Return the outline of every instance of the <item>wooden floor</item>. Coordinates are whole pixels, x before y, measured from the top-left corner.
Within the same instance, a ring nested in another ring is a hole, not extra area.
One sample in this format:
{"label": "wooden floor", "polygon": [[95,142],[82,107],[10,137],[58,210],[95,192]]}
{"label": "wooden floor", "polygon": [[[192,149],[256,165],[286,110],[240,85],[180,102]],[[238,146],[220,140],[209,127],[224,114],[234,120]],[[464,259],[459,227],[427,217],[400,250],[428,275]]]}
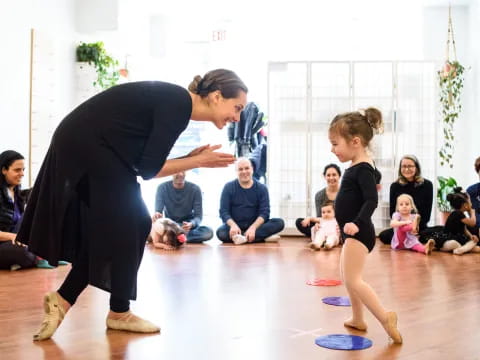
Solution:
{"label": "wooden floor", "polygon": [[378,243],[367,262],[365,278],[377,292],[387,308],[398,311],[404,345],[391,345],[382,328],[368,312],[369,331],[365,335],[374,342],[370,349],[358,351],[337,351],[318,347],[314,342],[316,337],[328,334],[364,334],[343,328],[343,321],[349,314],[350,308],[325,305],[321,302],[322,297],[347,295],[344,286],[318,287],[305,285],[307,280],[315,278],[339,278],[338,264],[340,248],[325,252],[312,252],[304,247],[305,241],[299,238],[282,238],[278,244],[260,244],[236,247],[218,244],[190,245],[178,252],[166,252],[147,248],[139,274],[138,300],[132,303],[132,309],[163,327],[160,335],[134,335],[106,329],[104,323],[108,307],[108,294],[90,286],[68,314],[51,341],[32,342],[32,335],[40,323],[42,297],[44,293],[59,286],[70,266],[66,266],[53,270],[32,269],[13,272],[0,271],[0,359],[96,359],[231,360],[386,359],[480,359],[480,254],[454,255],[435,252],[429,257],[409,251],[391,251],[389,247]]}

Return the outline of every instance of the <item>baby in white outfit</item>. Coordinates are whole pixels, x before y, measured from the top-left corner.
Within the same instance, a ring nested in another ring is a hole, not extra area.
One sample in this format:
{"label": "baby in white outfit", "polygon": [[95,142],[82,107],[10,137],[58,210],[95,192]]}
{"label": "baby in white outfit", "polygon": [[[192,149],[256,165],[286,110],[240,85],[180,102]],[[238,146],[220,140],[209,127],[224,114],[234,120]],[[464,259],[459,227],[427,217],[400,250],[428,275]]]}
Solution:
{"label": "baby in white outfit", "polygon": [[311,248],[315,250],[319,250],[323,247],[328,250],[338,245],[339,243],[339,228],[335,216],[334,206],[333,202],[329,201],[322,205],[321,209],[322,215],[319,222],[314,225],[311,229],[311,236],[312,242],[309,244]]}

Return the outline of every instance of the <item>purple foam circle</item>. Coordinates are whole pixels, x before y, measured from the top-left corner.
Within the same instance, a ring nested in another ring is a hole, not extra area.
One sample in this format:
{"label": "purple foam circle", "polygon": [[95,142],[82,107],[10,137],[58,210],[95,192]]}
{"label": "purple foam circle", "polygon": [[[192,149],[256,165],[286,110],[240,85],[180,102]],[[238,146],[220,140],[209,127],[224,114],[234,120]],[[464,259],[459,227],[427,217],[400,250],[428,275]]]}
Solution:
{"label": "purple foam circle", "polygon": [[351,306],[351,304],[349,298],[344,296],[337,296],[333,297],[326,297],[322,299],[322,302],[329,305],[340,306]]}
{"label": "purple foam circle", "polygon": [[359,336],[354,335],[336,334],[330,334],[332,335],[327,335],[316,338],[315,341],[316,345],[330,349],[339,350],[359,350],[366,349],[372,346],[374,344],[370,339]]}

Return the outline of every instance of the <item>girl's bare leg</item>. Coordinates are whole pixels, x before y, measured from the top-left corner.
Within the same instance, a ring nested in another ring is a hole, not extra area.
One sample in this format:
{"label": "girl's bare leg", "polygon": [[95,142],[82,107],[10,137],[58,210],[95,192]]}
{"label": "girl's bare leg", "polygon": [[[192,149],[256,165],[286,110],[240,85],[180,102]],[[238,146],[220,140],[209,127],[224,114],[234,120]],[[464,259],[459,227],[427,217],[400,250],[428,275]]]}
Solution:
{"label": "girl's bare leg", "polygon": [[351,292],[347,286],[345,276],[344,264],[345,262],[345,252],[346,242],[343,246],[340,257],[340,266],[341,278],[347,289],[352,307],[352,317],[346,320],[344,323],[345,326],[354,328],[360,330],[365,331],[367,328],[367,324],[364,319],[364,307],[362,302],[355,292]]}
{"label": "girl's bare leg", "polygon": [[469,252],[474,249],[478,242],[478,238],[477,241],[471,240],[462,246],[459,247],[453,250],[453,253],[457,255],[461,255],[465,253]]}
{"label": "girl's bare leg", "polygon": [[368,252],[367,248],[360,241],[348,237],[342,251],[343,258],[342,261],[345,285],[351,297],[353,317],[352,322],[363,320],[363,315],[360,311],[358,306],[357,299],[366,306],[369,310],[379,321],[385,329],[390,337],[397,343],[402,343],[402,338],[396,326],[397,318],[395,312],[387,312],[382,305],[377,295],[371,287],[362,279],[363,270]]}
{"label": "girl's bare leg", "polygon": [[462,246],[460,244],[458,241],[454,240],[447,240],[443,245],[441,249],[440,250],[442,251],[449,252]]}

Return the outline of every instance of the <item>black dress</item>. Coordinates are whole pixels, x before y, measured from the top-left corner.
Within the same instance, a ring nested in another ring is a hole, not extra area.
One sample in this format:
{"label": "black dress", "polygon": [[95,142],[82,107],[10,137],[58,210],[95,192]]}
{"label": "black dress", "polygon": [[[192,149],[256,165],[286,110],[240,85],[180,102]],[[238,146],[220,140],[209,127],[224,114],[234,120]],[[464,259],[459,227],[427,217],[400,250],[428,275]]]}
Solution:
{"label": "black dress", "polygon": [[176,140],[188,124],[192,109],[191,97],[185,89],[172,84],[151,81],[132,83],[116,86],[93,97],[79,106],[60,123],[54,134],[48,151],[36,180],[17,239],[28,246],[31,251],[56,265],[59,259],[74,262],[81,258],[88,258],[90,284],[110,292],[116,297],[126,299],[136,299],[136,276],[143,254],[145,242],[151,226],[150,217],[141,197],[137,175],[149,180],[159,172]]}
{"label": "black dress", "polygon": [[434,238],[437,248],[441,249],[446,241],[451,240],[455,240],[462,246],[466,244],[470,239],[465,233],[466,225],[461,221],[466,218],[465,214],[459,210],[454,210],[448,217],[445,223],[445,225],[442,231],[433,232],[430,236]]}
{"label": "black dress", "polygon": [[[361,162],[352,166],[346,170],[342,179],[340,188],[335,201],[335,215],[340,228],[341,234],[343,239],[350,238],[354,238],[363,243],[367,248],[370,253],[375,244],[375,232],[371,217],[378,203],[378,196],[376,186],[376,178],[375,169],[369,164],[365,162]],[[354,235],[348,235],[343,232],[344,225],[349,222],[353,222],[358,226],[359,232]]]}

